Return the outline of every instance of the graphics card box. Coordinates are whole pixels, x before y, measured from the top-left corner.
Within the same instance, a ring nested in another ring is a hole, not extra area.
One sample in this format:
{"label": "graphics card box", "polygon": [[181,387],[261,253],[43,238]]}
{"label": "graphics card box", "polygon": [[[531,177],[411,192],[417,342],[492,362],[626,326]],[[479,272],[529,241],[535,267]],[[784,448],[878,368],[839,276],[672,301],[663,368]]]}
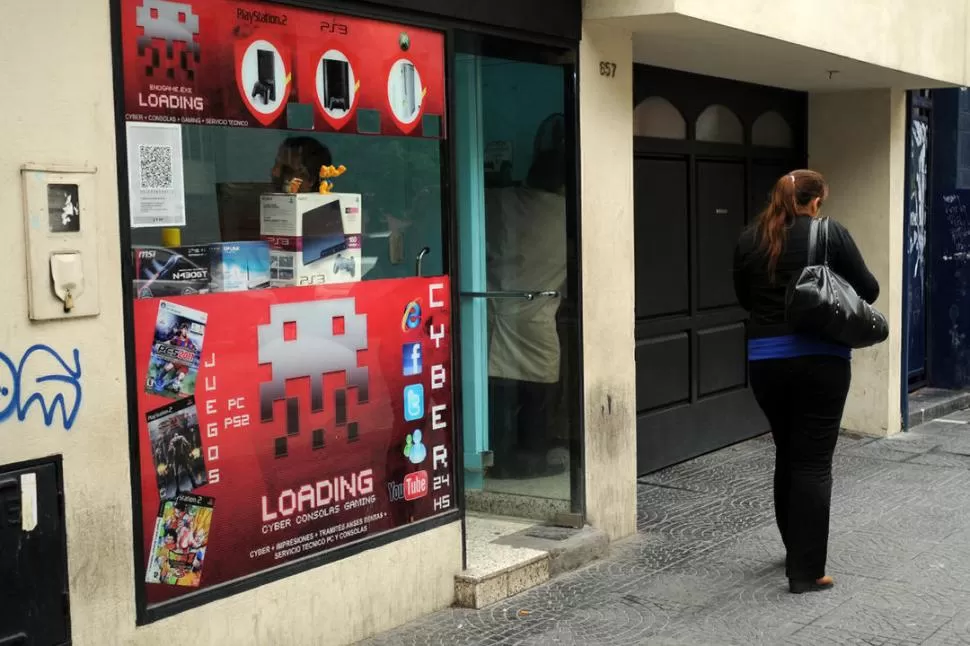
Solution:
{"label": "graphics card box", "polygon": [[134,272],[134,290],[137,298],[146,298],[207,293],[210,287],[210,251],[207,245],[181,247],[139,246],[133,247]]}
{"label": "graphics card box", "polygon": [[270,261],[270,282],[272,286],[309,285],[355,282],[360,280],[362,227],[361,198],[360,194],[325,194],[313,193],[279,194],[274,193],[261,195],[260,208],[261,238],[269,245]]}
{"label": "graphics card box", "polygon": [[240,241],[234,242],[213,243],[209,247],[211,264],[210,281],[210,292],[235,292],[270,287],[270,251],[268,243],[264,241]]}

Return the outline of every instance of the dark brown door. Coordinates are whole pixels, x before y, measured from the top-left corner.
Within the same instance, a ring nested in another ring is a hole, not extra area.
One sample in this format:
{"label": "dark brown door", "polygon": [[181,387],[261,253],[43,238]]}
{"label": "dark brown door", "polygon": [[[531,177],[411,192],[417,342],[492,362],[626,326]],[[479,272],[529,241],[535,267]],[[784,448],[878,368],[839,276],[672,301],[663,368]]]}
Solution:
{"label": "dark brown door", "polygon": [[638,421],[638,473],[646,473],[756,435],[767,429],[748,387],[745,324],[746,313],[736,304],[731,273],[734,244],[747,219],[745,163],[737,161],[696,161],[693,182],[689,158],[667,159],[646,156],[635,159],[636,313],[636,349]]}
{"label": "dark brown door", "polygon": [[755,402],[748,383],[745,313],[735,300],[732,275],[733,253],[739,233],[761,211],[776,178],[806,163],[807,94],[647,66],[637,65],[634,70],[634,150],[636,282],[635,292],[637,393],[638,473],[645,474],[766,432],[768,426]]}

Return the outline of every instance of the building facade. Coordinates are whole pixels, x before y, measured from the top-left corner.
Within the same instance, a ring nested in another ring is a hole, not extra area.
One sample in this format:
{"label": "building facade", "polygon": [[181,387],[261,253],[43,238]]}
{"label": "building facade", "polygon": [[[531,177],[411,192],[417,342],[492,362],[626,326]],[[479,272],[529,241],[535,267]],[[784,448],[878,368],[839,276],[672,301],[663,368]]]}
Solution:
{"label": "building facade", "polygon": [[552,523],[593,526],[615,541],[636,531],[636,476],[764,431],[747,389],[743,321],[726,284],[736,233],[754,216],[772,180],[797,165],[825,173],[833,191],[826,208],[849,227],[884,289],[878,305],[891,321],[890,341],[856,356],[846,427],[882,435],[901,428],[907,90],[966,84],[966,1],[942,0],[916,14],[898,0],[875,11],[842,2],[711,3],[680,0],[455,3],[438,1],[280,2],[52,1],[8,8],[2,44],[20,98],[4,105],[2,263],[12,280],[0,298],[5,313],[0,362],[0,576],[11,582],[0,619],[0,640],[23,633],[30,643],[155,644],[188,633],[199,643],[279,644],[350,643],[456,602],[455,578],[466,566],[468,513],[517,514]]}
{"label": "building facade", "polygon": [[962,33],[967,15],[966,3],[941,3],[935,15],[911,12],[902,1],[874,8],[841,3],[777,4],[634,1],[622,3],[591,0],[584,6],[585,33],[611,33],[613,42],[629,37],[634,68],[634,169],[637,271],[629,289],[635,291],[638,472],[647,472],[764,431],[764,424],[747,391],[742,313],[736,308],[728,277],[734,235],[760,211],[772,182],[794,166],[808,166],[825,174],[832,190],[825,210],[848,226],[883,288],[878,307],[888,315],[892,332],[886,344],[854,355],[852,388],[843,422],[848,430],[885,435],[901,430],[906,391],[903,365],[907,202],[906,198],[908,91],[965,83],[966,47]]}

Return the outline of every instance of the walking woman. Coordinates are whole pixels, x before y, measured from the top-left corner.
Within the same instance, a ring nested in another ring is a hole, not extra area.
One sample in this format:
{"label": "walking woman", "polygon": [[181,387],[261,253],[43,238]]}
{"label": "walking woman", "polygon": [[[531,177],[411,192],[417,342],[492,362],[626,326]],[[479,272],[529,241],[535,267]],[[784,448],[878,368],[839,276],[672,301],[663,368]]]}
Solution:
{"label": "walking woman", "polygon": [[[787,552],[786,569],[791,593],[829,589],[835,582],[825,573],[832,487],[832,462],[850,381],[850,348],[794,332],[786,321],[786,290],[809,263],[809,244],[812,219],[817,217],[828,195],[827,183],[819,173],[809,170],[796,170],[780,178],[773,187],[770,203],[753,226],[741,235],[734,256],[734,283],[738,301],[750,314],[748,337],[751,387],[769,422],[776,449],[774,497],[777,524]],[[865,301],[872,304],[879,296],[879,287],[847,229],[833,221],[828,226],[828,265],[848,282]]]}

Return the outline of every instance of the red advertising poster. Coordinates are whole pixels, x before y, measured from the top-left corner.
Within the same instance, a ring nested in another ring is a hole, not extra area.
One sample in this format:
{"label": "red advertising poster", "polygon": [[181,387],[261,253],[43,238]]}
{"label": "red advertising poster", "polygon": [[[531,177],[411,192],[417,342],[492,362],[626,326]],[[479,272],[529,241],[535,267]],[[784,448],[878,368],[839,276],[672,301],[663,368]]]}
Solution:
{"label": "red advertising poster", "polygon": [[194,590],[217,585],[332,549],[448,511],[453,505],[450,307],[447,277],[401,279],[141,300],[135,301],[136,363],[139,381],[139,444],[146,599],[151,605]]}
{"label": "red advertising poster", "polygon": [[[311,128],[301,116],[299,127],[290,122],[289,110],[301,115],[312,114],[312,130],[438,137],[445,134],[444,37],[440,32],[274,4],[228,0],[198,0],[182,2],[163,0],[122,0],[122,32],[125,121],[147,121],[247,127]],[[358,127],[357,120],[366,112],[368,126]]]}

